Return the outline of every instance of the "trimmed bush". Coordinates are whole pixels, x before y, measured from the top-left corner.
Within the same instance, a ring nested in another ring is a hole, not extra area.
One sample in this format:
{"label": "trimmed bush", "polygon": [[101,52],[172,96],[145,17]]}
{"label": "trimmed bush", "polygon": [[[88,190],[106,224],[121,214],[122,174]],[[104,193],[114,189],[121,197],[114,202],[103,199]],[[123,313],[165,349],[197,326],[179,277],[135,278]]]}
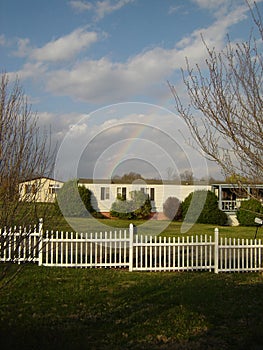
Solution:
{"label": "trimmed bush", "polygon": [[250,199],[242,202],[240,207],[237,212],[237,218],[241,226],[254,226],[256,225],[254,221],[255,217],[259,216],[262,220],[263,218],[263,209],[262,205],[258,200],[254,199]]}
{"label": "trimmed bush", "polygon": [[226,213],[222,211],[218,208],[218,199],[214,193],[210,191],[197,191],[191,193],[182,203],[182,216],[185,221],[189,222],[193,222],[207,224],[225,225],[228,219]]}
{"label": "trimmed bush", "polygon": [[112,205],[110,213],[111,216],[120,218],[125,219],[144,219],[148,218],[151,212],[151,203],[148,196],[141,191],[134,191],[131,193],[132,199],[130,200],[124,200],[121,198],[117,198],[117,199]]}
{"label": "trimmed bush", "polygon": [[168,197],[163,205],[163,212],[168,219],[173,220],[181,220],[182,218],[182,210],[181,203],[178,198],[174,197]]}
{"label": "trimmed bush", "polygon": [[64,183],[63,187],[59,190],[57,194],[57,198],[55,202],[55,207],[57,208],[57,212],[70,217],[86,217],[90,216],[89,214],[95,212],[91,204],[91,191],[84,186],[78,186],[77,180],[71,180],[65,183]]}

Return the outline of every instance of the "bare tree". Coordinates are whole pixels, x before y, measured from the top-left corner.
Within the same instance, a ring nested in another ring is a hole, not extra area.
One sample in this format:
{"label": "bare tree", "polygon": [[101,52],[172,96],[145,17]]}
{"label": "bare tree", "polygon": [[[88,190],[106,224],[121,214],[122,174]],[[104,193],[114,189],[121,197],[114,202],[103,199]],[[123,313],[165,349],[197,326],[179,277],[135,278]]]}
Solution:
{"label": "bare tree", "polygon": [[[27,99],[18,80],[12,83],[9,80],[8,75],[4,73],[1,77],[0,84],[0,226],[10,226],[16,223],[16,218],[18,213],[25,223],[30,211],[23,201],[22,195],[19,191],[19,183],[35,177],[50,176],[54,158],[51,149],[50,134],[46,132],[41,133],[38,123],[37,115],[32,110],[27,101]],[[34,202],[35,197],[33,194],[29,201]],[[37,193],[38,189],[34,188],[32,194]]]}
{"label": "bare tree", "polygon": [[194,180],[193,172],[190,170],[185,170],[184,172],[180,174],[181,182],[184,183],[189,184],[193,184]]}
{"label": "bare tree", "polygon": [[[31,189],[30,195],[21,193],[19,184],[23,181],[32,179],[38,177],[49,176],[52,170],[54,159],[54,153],[51,149],[51,144],[49,134],[45,132],[41,133],[38,123],[37,115],[33,113],[21,86],[17,78],[12,84],[8,79],[8,75],[4,73],[0,78],[0,259],[8,257],[8,261],[13,262],[19,262],[19,252],[23,251],[26,255],[26,259],[30,261],[34,259],[33,252],[37,252],[39,241],[34,242],[35,246],[31,243],[30,250],[27,242],[32,241],[31,233],[32,229],[26,230],[18,228],[10,228],[15,225],[29,224],[33,217],[37,217],[37,207],[36,198],[39,188],[35,185]],[[21,269],[22,265],[14,272],[10,269],[10,265],[6,264],[1,270],[0,279],[0,289],[10,282]]]}
{"label": "bare tree", "polygon": [[262,53],[263,31],[262,20],[257,6],[251,12],[254,22],[254,27],[247,42],[231,43],[229,39],[225,49],[219,52],[214,48],[210,49],[202,38],[207,51],[207,58],[204,63],[206,69],[202,69],[199,65],[191,66],[187,58],[186,63],[186,69],[182,71],[184,85],[190,102],[185,106],[183,99],[179,94],[175,87],[169,84],[176,103],[176,109],[181,117],[185,120],[195,141],[210,160],[216,161],[226,175],[252,183],[262,181],[263,177],[263,107],[262,95],[263,83],[263,60]]}
{"label": "bare tree", "polygon": [[[13,227],[16,223],[17,225],[28,224],[37,224],[31,220],[37,218],[37,194],[39,190],[38,185],[43,187],[43,182],[36,181],[31,188],[30,193],[21,193],[19,184],[23,181],[39,177],[50,176],[53,167],[55,150],[52,152],[50,133],[44,132],[42,133],[38,125],[37,115],[33,112],[28,104],[27,99],[18,80],[12,83],[9,80],[7,74],[2,74],[0,78],[0,258],[12,262],[18,262],[22,250],[24,255],[24,260],[32,261],[40,248],[39,241],[34,241],[31,235],[33,227],[25,229]],[[1,269],[0,280],[0,289],[6,286],[16,275],[21,269],[23,265],[19,265],[15,272],[11,269],[8,263]]]}

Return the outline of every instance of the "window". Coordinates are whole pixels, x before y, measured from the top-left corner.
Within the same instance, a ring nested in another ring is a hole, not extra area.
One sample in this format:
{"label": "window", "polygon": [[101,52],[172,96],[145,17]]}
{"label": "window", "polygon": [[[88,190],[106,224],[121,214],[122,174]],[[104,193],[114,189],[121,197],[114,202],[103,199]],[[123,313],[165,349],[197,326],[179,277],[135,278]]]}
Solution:
{"label": "window", "polygon": [[154,201],[155,199],[155,189],[153,188],[141,188],[140,190],[146,194],[148,195],[150,201]]}
{"label": "window", "polygon": [[37,190],[36,192],[36,188],[35,184],[26,184],[25,187],[25,194],[36,194]]}
{"label": "window", "polygon": [[155,200],[155,189],[154,188],[150,188],[150,200],[153,201]]}
{"label": "window", "polygon": [[56,192],[60,189],[60,185],[56,184],[50,184],[49,187],[48,192],[49,194],[53,194],[58,193]]}
{"label": "window", "polygon": [[104,200],[106,200],[110,198],[110,194],[109,187],[101,187],[101,198],[99,199]]}
{"label": "window", "polygon": [[124,200],[126,200],[126,187],[118,187],[117,190],[117,198]]}

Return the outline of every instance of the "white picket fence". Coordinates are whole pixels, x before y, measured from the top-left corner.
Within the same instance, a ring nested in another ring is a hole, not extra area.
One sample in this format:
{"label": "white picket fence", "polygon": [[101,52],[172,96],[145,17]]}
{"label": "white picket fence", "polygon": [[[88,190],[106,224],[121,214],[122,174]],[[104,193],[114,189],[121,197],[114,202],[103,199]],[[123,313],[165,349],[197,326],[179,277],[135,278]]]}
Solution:
{"label": "white picket fence", "polygon": [[11,262],[15,263],[34,262],[38,262],[40,265],[40,260],[42,248],[42,244],[41,233],[42,223],[40,223],[39,227],[35,226],[32,228],[26,228],[16,227],[8,229],[0,229],[0,262]]}
{"label": "white picket fence", "polygon": [[51,231],[43,232],[43,222],[40,221],[39,226],[29,230],[24,229],[0,230],[0,262],[33,262],[39,265],[49,266],[95,268],[127,268],[131,271],[194,271],[198,270],[220,272],[257,272],[263,270],[262,252],[263,246],[260,239],[243,239],[219,238],[219,232],[216,227],[213,235],[198,236],[175,238],[168,237],[144,236],[135,234],[133,224],[128,229],[105,232],[83,233]]}

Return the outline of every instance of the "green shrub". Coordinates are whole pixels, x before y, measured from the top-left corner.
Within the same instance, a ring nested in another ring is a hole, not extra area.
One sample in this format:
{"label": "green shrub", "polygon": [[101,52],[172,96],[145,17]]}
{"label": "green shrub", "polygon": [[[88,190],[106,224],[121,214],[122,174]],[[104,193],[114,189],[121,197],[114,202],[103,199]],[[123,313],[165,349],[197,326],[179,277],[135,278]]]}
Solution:
{"label": "green shrub", "polygon": [[181,203],[178,198],[174,197],[168,197],[163,205],[163,212],[168,219],[173,220],[178,220],[182,219],[182,208]]}
{"label": "green shrub", "polygon": [[128,201],[117,198],[117,200],[113,203],[111,207],[110,214],[111,216],[116,217],[123,219],[131,219],[133,218],[133,214],[131,210],[130,201]]}
{"label": "green shrub", "polygon": [[117,199],[112,205],[110,213],[111,216],[116,217],[123,219],[144,219],[148,218],[151,212],[151,203],[148,196],[141,191],[133,191],[131,194],[132,199],[130,200],[125,200],[118,198]]}
{"label": "green shrub", "polygon": [[65,185],[58,191],[57,196],[55,203],[55,208],[56,206],[57,213],[63,214],[64,216],[75,217],[85,217],[90,216],[89,214],[94,212],[91,203],[91,191],[84,186],[78,186],[77,180],[71,180],[63,184]]}
{"label": "green shrub", "polygon": [[237,218],[241,226],[252,226],[256,225],[254,221],[256,216],[258,216],[263,219],[263,209],[262,205],[258,200],[254,199],[250,199],[242,202],[240,207],[237,212]]}
{"label": "green shrub", "polygon": [[[204,191],[198,190],[200,191],[193,192],[187,197],[185,199],[182,203],[182,215],[183,219],[189,222],[193,222],[207,224],[225,225],[228,219],[226,214],[218,208],[218,199],[214,193],[210,191]],[[191,209],[189,209],[191,204]]]}

